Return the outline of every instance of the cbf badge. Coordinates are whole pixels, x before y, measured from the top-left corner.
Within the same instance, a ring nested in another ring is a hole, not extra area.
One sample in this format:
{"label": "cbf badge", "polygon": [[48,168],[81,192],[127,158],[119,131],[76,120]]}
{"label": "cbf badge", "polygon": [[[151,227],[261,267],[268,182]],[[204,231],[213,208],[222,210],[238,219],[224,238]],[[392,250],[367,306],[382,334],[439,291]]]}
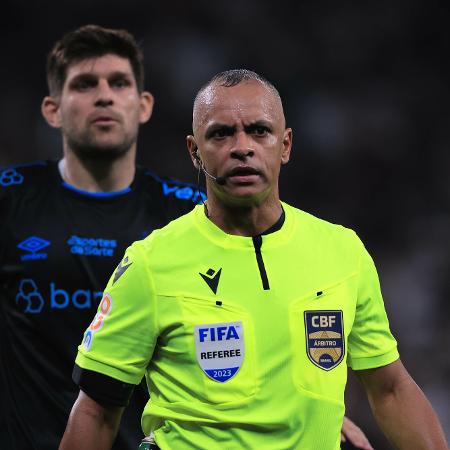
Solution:
{"label": "cbf badge", "polygon": [[221,382],[225,382],[234,377],[242,365],[244,356],[244,336],[242,322],[235,322],[201,325],[195,326],[195,339],[197,360],[201,368],[209,378],[215,381]]}
{"label": "cbf badge", "polygon": [[343,311],[305,311],[304,315],[306,335],[306,344],[308,356],[312,363],[322,369],[327,371],[333,369],[342,361],[344,354],[344,342],[343,315]]}

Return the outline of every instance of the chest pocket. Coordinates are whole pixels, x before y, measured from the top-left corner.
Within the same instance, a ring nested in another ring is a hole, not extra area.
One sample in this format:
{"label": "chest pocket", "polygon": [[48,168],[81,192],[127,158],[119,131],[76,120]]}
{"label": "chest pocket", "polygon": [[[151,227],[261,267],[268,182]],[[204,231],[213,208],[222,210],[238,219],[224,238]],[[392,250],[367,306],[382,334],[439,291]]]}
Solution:
{"label": "chest pocket", "polygon": [[354,319],[356,300],[356,276],[352,275],[346,279],[323,288],[319,288],[307,295],[294,301],[290,307],[290,327],[293,359],[292,370],[293,382],[297,389],[310,395],[326,398],[331,401],[342,401],[347,375],[346,355],[347,339]]}
{"label": "chest pocket", "polygon": [[224,304],[211,299],[202,299],[182,297],[178,299],[183,319],[188,355],[192,369],[190,375],[190,379],[193,389],[198,390],[195,397],[202,401],[216,404],[242,402],[248,400],[255,394],[257,382],[256,377],[256,362],[253,323],[248,313],[239,306]]}

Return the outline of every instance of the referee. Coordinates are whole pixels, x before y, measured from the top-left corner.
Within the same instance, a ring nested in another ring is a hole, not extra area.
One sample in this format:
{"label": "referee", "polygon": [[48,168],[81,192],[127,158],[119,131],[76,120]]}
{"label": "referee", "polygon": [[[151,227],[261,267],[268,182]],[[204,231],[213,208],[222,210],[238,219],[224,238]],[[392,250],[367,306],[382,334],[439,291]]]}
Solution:
{"label": "referee", "polygon": [[141,416],[145,434],[152,434],[160,449],[265,449],[338,450],[343,417],[347,364],[359,375],[378,423],[397,449],[447,450],[443,432],[433,409],[400,362],[395,340],[390,331],[373,262],[355,232],[319,219],[279,201],[278,184],[280,165],[288,163],[292,144],[292,129],[286,128],[281,100],[274,86],[258,74],[242,69],[219,73],[199,91],[193,106],[193,134],[186,139],[194,165],[207,175],[208,202],[130,247],[109,282],[98,310],[79,347],[73,377],[82,390],[75,402],[60,449],[110,449],[123,409],[134,386],[145,374],[151,397]]}

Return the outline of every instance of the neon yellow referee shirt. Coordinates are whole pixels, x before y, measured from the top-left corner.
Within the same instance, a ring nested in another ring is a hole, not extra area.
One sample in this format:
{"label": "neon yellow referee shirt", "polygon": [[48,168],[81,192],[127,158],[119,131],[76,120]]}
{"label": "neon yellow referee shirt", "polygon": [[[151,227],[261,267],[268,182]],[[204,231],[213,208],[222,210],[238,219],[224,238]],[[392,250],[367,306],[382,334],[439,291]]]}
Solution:
{"label": "neon yellow referee shirt", "polygon": [[142,425],[145,433],[154,432],[156,441],[162,450],[205,449],[338,450],[344,410],[344,392],[348,365],[357,370],[383,366],[398,359],[396,342],[391,334],[373,261],[353,231],[324,221],[283,203],[285,222],[277,232],[252,238],[225,234],[206,217],[203,206],[197,206],[193,211],[131,246],[107,286],[96,316],[85,334],[76,359],[77,366],[135,385],[146,375],[150,398],[143,412]]}

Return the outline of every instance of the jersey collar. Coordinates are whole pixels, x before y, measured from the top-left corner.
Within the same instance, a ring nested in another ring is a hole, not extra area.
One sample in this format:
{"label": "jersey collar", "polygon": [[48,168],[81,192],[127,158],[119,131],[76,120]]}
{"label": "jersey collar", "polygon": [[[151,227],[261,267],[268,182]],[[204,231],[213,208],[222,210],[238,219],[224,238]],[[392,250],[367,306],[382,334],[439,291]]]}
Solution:
{"label": "jersey collar", "polygon": [[[251,248],[253,251],[253,242],[252,237],[239,236],[228,234],[221,229],[210,220],[205,213],[204,205],[197,205],[192,214],[193,220],[196,227],[203,235],[216,244],[225,247],[229,247]],[[292,209],[294,208],[281,201],[283,211],[280,217],[274,225],[261,234],[265,247],[275,247],[286,243],[290,238],[294,230],[295,224],[294,215]]]}

